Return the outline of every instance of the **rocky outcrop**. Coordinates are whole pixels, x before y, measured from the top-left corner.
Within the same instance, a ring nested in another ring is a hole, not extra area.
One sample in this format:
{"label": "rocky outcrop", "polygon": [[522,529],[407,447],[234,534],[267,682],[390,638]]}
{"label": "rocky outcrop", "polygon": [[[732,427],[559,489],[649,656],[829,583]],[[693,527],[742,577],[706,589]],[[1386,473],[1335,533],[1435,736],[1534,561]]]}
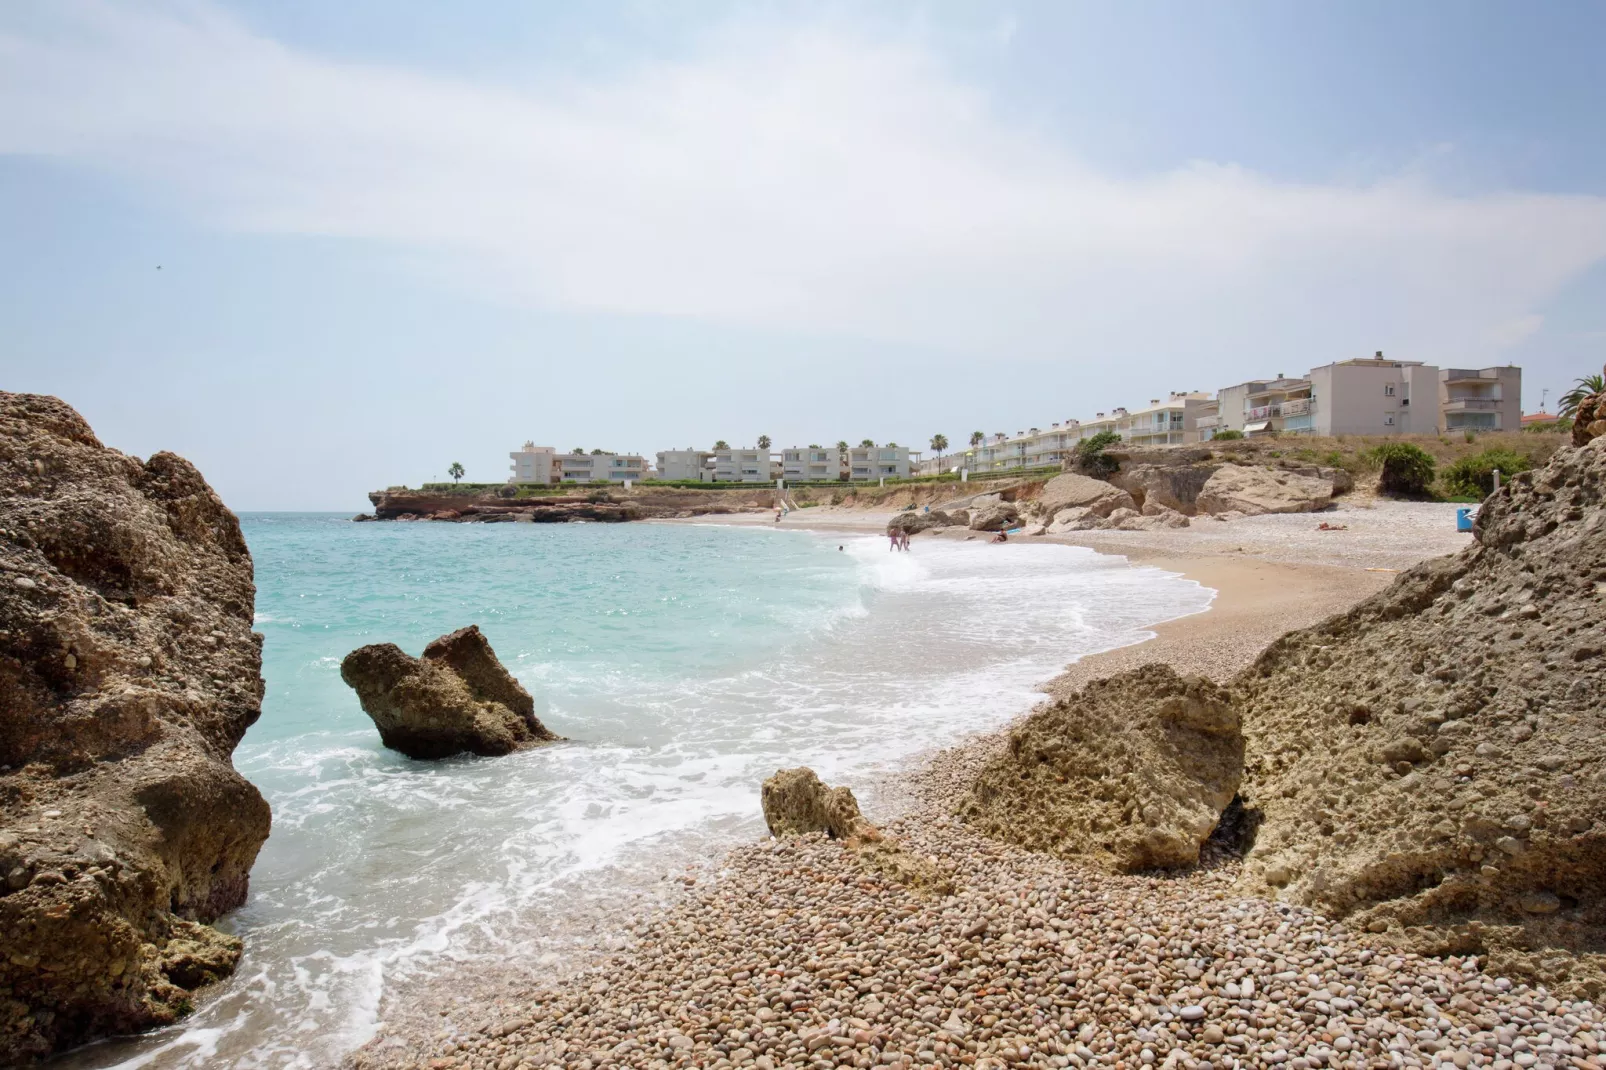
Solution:
{"label": "rocky outcrop", "polygon": [[910,534],[941,527],[953,526],[957,522],[946,512],[939,510],[924,512],[909,510],[897,514],[888,522],[887,533],[904,532]]}
{"label": "rocky outcrop", "polygon": [[1110,482],[1128,493],[1140,510],[1149,506],[1164,507],[1183,515],[1194,515],[1197,511],[1199,494],[1222,464],[1206,462],[1184,465],[1139,464],[1129,469],[1124,468],[1111,476]]}
{"label": "rocky outcrop", "polygon": [[1180,678],[1169,666],[1154,665],[1092,684],[1070,698],[1037,711],[1010,734],[1007,751],[981,771],[959,812],[980,830],[1028,847],[1067,857],[1087,857],[1121,873],[1192,865],[1237,789],[1244,762],[1239,715],[1223,689],[1200,677]]}
{"label": "rocky outcrop", "polygon": [[190,1007],[191,989],[231,972],[242,945],[207,924],[245,900],[251,866],[270,829],[269,805],[230,765],[230,753],[261,712],[260,637],[251,631],[255,591],[250,557],[237,521],[190,463],[168,452],[142,461],[103,446],[76,411],[52,397],[0,393],[0,1016],[0,1064],[16,1063],[95,1038],[169,1024]]}
{"label": "rocky outcrop", "polygon": [[1000,502],[976,506],[970,509],[968,524],[970,530],[993,532],[1009,529],[1017,524],[1020,518],[1020,510],[1013,502]]}
{"label": "rocky outcrop", "polygon": [[1223,465],[1211,475],[1199,492],[1196,501],[1199,510],[1214,514],[1230,512],[1248,516],[1270,513],[1308,512],[1328,507],[1335,488],[1331,480],[1277,469],[1242,465]]}
{"label": "rocky outcrop", "polygon": [[[1583,446],[1596,439],[1606,435],[1606,393],[1598,393],[1585,398],[1574,412],[1571,440],[1574,446]],[[1602,375],[1606,375],[1605,367]]]}
{"label": "rocky outcrop", "polygon": [[779,770],[762,784],[761,801],[765,820],[771,834],[777,837],[825,831],[831,838],[849,841],[878,839],[880,834],[862,815],[855,798],[848,787],[827,788],[810,768],[801,767],[789,770]]}
{"label": "rocky outcrop", "polygon": [[[1242,719],[1243,771],[1236,802],[1246,843],[1243,890],[1304,904],[1414,950],[1483,954],[1486,969],[1597,998],[1606,985],[1606,701],[1606,437],[1556,454],[1543,469],[1518,475],[1483,503],[1469,549],[1418,566],[1348,613],[1281,638],[1209,700],[1212,723]],[[1199,825],[1150,824],[1146,810],[1172,783],[1143,771],[1172,763],[1175,731],[1153,712],[1177,685],[1139,672],[1091,684],[1071,702],[1034,715],[1012,737],[1010,752],[978,779],[966,812],[996,834],[1059,853],[1091,855],[1119,869],[1144,856],[1130,846],[1158,826],[1165,835],[1167,864],[1186,862]],[[1223,790],[1188,794],[1184,815],[1224,805]]]}
{"label": "rocky outcrop", "polygon": [[384,745],[415,759],[438,759],[465,752],[485,756],[499,756],[527,746],[559,739],[536,718],[533,698],[501,664],[478,627],[472,625],[436,639],[426,647],[421,658],[413,658],[393,644],[373,644],[355,650],[342,661],[341,678],[357,692],[361,706],[378,728]]}
{"label": "rocky outcrop", "polygon": [[832,839],[841,841],[860,864],[908,887],[948,895],[954,890],[951,879],[937,867],[934,860],[916,855],[882,833],[862,816],[851,790],[845,787],[828,788],[809,767],[801,767],[789,770],[779,770],[762,784],[761,801],[766,822],[772,836],[779,837],[823,832]]}
{"label": "rocky outcrop", "polygon": [[1137,509],[1137,503],[1129,493],[1111,483],[1076,473],[1065,473],[1047,481],[1036,500],[1036,510],[1039,517],[1045,524],[1051,524],[1062,511],[1069,509],[1082,510],[1076,516],[1105,518],[1118,508]]}
{"label": "rocky outcrop", "polygon": [[637,486],[627,490],[620,486],[569,493],[543,493],[538,496],[517,497],[518,489],[507,484],[482,492],[393,488],[368,494],[374,508],[373,515],[361,514],[353,520],[410,521],[439,521],[465,523],[529,522],[542,523],[593,522],[611,523],[682,516],[717,515],[775,508],[774,489],[746,489],[712,485],[707,490],[656,486]]}

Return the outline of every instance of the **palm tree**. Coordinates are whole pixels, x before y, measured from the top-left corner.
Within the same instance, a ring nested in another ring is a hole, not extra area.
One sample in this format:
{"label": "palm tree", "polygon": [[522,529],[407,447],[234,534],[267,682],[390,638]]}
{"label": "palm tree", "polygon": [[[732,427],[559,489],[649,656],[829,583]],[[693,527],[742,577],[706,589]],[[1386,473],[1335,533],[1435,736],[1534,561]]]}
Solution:
{"label": "palm tree", "polygon": [[454,461],[449,467],[448,472],[453,479],[454,483],[458,482],[465,474],[464,466],[459,462]]}
{"label": "palm tree", "polygon": [[768,450],[771,445],[771,440],[769,436],[765,435],[760,435],[757,439],[757,447],[762,450]]}
{"label": "palm tree", "polygon": [[574,447],[570,452],[574,455],[583,455],[586,451],[580,447]]}
{"label": "palm tree", "polygon": [[850,449],[849,443],[845,440],[840,440],[835,444],[835,448],[844,453]]}
{"label": "palm tree", "polygon": [[974,431],[970,434],[969,443],[972,448],[979,448],[984,442],[986,437],[984,433],[980,431]]}
{"label": "palm tree", "polygon": [[1586,398],[1606,391],[1606,380],[1600,374],[1578,378],[1573,387],[1559,399],[1558,419],[1570,419],[1575,415],[1578,408]]}
{"label": "palm tree", "polygon": [[930,441],[930,446],[937,454],[937,469],[940,474],[942,467],[942,453],[948,447],[949,443],[945,435],[939,433],[933,436]]}
{"label": "palm tree", "polygon": [[722,439],[715,442],[713,448],[715,451],[730,450],[728,443]]}
{"label": "palm tree", "polygon": [[866,438],[860,442],[860,448],[874,448],[875,444],[873,440]]}

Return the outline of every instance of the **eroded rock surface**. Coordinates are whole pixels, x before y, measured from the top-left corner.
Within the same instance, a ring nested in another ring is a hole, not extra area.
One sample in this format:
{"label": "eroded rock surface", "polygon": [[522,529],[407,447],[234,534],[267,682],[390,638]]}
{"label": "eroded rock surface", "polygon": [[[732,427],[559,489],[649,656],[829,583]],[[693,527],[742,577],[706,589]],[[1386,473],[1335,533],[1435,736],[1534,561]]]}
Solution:
{"label": "eroded rock surface", "polygon": [[1217,514],[1230,512],[1248,516],[1272,513],[1309,512],[1329,506],[1335,488],[1332,480],[1291,471],[1255,466],[1228,464],[1218,468],[1199,491],[1196,502],[1199,511]]}
{"label": "eroded rock surface", "polygon": [[1037,499],[1037,512],[1045,524],[1051,524],[1062,511],[1070,509],[1083,510],[1077,516],[1107,517],[1115,510],[1121,508],[1136,509],[1137,503],[1128,492],[1107,482],[1077,473],[1065,473],[1047,481]]}
{"label": "eroded rock surface", "polygon": [[56,398],[0,392],[0,958],[0,1064],[16,1063],[92,1039],[171,1023],[189,1007],[192,989],[231,972],[242,945],[206,924],[245,901],[251,866],[270,829],[269,805],[229,764],[233,748],[261,712],[260,636],[253,634],[253,566],[237,521],[190,463],[168,452],[143,461],[102,446],[81,416]]}
{"label": "eroded rock surface", "polygon": [[941,510],[931,510],[927,512],[909,510],[897,514],[889,520],[887,530],[889,534],[900,531],[915,534],[926,530],[954,525],[956,521],[946,512]]}
{"label": "eroded rock surface", "polygon": [[[1606,437],[1556,454],[1544,468],[1517,476],[1483,504],[1471,548],[1418,566],[1350,612],[1278,640],[1224,689],[1201,691],[1209,716],[1191,755],[1218,755],[1228,740],[1245,754],[1237,804],[1248,843],[1242,888],[1317,908],[1417,951],[1483,954],[1490,969],[1595,998],[1606,991],[1606,679]],[[1032,715],[1012,737],[1009,752],[978,778],[963,811],[983,829],[1041,850],[1090,856],[1114,868],[1188,864],[1206,824],[1232,797],[1214,757],[1204,777],[1176,777],[1177,730],[1155,712],[1180,686],[1168,669],[1152,666],[1091,684],[1073,699]],[[1242,740],[1210,734],[1242,718]]]}
{"label": "eroded rock surface", "polygon": [[1277,641],[1234,684],[1250,751],[1242,795],[1264,822],[1246,867],[1251,885],[1339,916],[1356,915],[1422,950],[1480,950],[1492,955],[1493,968],[1600,995],[1606,941],[1606,692],[1606,439],[1558,452],[1543,469],[1517,476],[1484,503],[1477,522],[1477,542],[1462,553],[1424,563],[1349,613]]}
{"label": "eroded rock surface", "polygon": [[393,644],[371,644],[352,652],[342,661],[341,678],[356,691],[363,709],[375,723],[385,746],[417,759],[438,759],[466,752],[486,756],[503,755],[522,747],[558,739],[536,718],[533,698],[501,664],[479,628],[472,625],[436,639],[426,647],[421,658],[413,658]]}
{"label": "eroded rock surface", "polygon": [[1238,714],[1222,688],[1200,677],[1181,677],[1167,665],[1153,665],[1090,684],[1074,696],[1036,711],[1010,734],[1007,751],[982,771],[959,812],[988,834],[1063,857],[1086,857],[1119,872],[1191,866],[1236,792],[1244,762]]}
{"label": "eroded rock surface", "polygon": [[972,530],[994,532],[1011,528],[1018,523],[1020,516],[1019,508],[1013,502],[1001,501],[990,504],[975,506],[969,510],[968,527]]}
{"label": "eroded rock surface", "polygon": [[855,797],[847,786],[829,788],[807,767],[778,771],[762,784],[761,802],[767,826],[773,836],[779,837],[824,833],[851,850],[860,864],[904,885],[947,895],[954,889],[950,878],[930,859],[912,853],[895,840],[886,837],[862,815]]}

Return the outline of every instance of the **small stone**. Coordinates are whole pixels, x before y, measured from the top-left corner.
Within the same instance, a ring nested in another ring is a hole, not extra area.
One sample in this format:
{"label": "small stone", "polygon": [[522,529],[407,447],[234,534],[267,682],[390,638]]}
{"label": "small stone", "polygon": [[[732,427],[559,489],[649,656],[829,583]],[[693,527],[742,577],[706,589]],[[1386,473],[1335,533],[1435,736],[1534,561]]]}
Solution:
{"label": "small stone", "polygon": [[24,576],[19,576],[14,578],[13,583],[18,588],[26,590],[30,590],[37,587],[36,582],[31,578]]}
{"label": "small stone", "polygon": [[1526,913],[1539,915],[1552,914],[1560,910],[1561,902],[1558,896],[1548,891],[1532,891],[1521,896],[1518,903],[1519,907]]}
{"label": "small stone", "polygon": [[1201,1042],[1207,1044],[1218,1045],[1223,1043],[1225,1039],[1222,1029],[1215,1025],[1210,1025],[1203,1030],[1200,1036]]}
{"label": "small stone", "polygon": [[1191,1005],[1181,1008],[1178,1013],[1182,1020],[1191,1022],[1200,1020],[1204,1018],[1206,1014],[1205,1007],[1198,1005]]}
{"label": "small stone", "polygon": [[1501,836],[1495,842],[1495,846],[1504,853],[1515,856],[1521,854],[1525,849],[1525,844],[1520,840],[1510,836]]}

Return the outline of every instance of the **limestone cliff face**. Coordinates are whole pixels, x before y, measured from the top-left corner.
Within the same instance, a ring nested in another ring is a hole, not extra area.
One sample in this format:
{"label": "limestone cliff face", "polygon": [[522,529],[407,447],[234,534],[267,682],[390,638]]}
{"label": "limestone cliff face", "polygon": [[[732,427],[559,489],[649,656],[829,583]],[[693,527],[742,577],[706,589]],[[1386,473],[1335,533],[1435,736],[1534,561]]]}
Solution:
{"label": "limestone cliff face", "polygon": [[1119,869],[1192,864],[1209,825],[1228,803],[1231,747],[1241,747],[1242,776],[1236,787],[1249,846],[1244,863],[1243,890],[1312,906],[1416,950],[1484,953],[1493,972],[1529,977],[1594,999],[1606,991],[1606,623],[1606,443],[1606,436],[1557,453],[1544,468],[1517,476],[1482,505],[1473,547],[1423,564],[1349,612],[1279,639],[1224,688],[1199,691],[1213,729],[1183,743],[1162,710],[1184,684],[1159,665],[1094,683],[1070,701],[1037,712],[1012,734],[1009,751],[980,774],[961,810],[981,828],[1031,847],[1088,857]]}
{"label": "limestone cliff face", "polygon": [[189,1006],[189,990],[233,970],[241,944],[205,925],[245,900],[250,868],[269,830],[269,807],[229,762],[233,749],[261,711],[260,637],[251,631],[254,599],[252,564],[236,520],[189,462],[166,452],[141,461],[102,446],[79,414],[55,398],[0,392],[0,934],[0,1063],[18,1062],[90,1039],[170,1023]]}

